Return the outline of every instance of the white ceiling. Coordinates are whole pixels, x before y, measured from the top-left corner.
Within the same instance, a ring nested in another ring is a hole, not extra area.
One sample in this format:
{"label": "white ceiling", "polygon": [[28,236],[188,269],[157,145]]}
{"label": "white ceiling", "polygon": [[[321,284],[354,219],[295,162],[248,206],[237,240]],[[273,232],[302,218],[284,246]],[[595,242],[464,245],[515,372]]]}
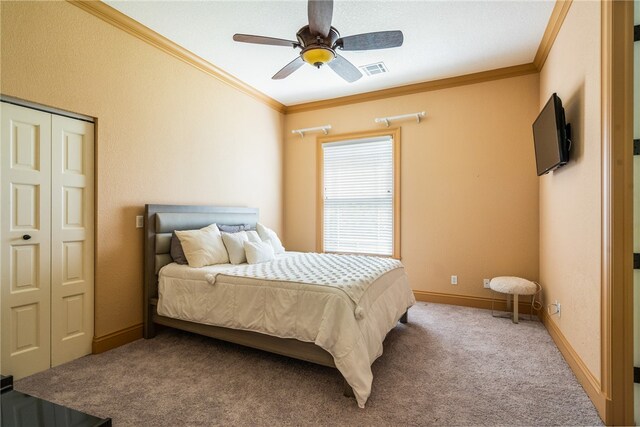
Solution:
{"label": "white ceiling", "polygon": [[379,1],[335,0],[332,24],[343,36],[385,30],[403,30],[405,43],[400,48],[361,52],[349,51],[340,53],[355,65],[360,66],[382,61],[389,70],[388,74],[365,76],[354,83],[347,83],[326,66],[318,69],[306,64],[284,80],[271,80],[271,76],[296,57],[299,51],[291,48],[240,43],[231,40],[234,33],[243,33],[295,40],[298,29],[307,24],[307,4],[305,0],[285,1],[162,1],[106,0],[107,4],[226,71],[256,89],[286,105],[332,98],[532,62],[555,4],[555,0],[507,1],[478,0],[474,1]]}

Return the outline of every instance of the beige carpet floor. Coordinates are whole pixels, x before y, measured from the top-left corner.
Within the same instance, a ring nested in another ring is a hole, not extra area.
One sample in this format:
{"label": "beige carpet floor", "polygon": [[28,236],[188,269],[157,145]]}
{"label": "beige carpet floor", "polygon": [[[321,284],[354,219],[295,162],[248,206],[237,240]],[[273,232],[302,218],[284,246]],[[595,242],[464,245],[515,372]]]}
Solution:
{"label": "beige carpet floor", "polygon": [[165,330],[152,340],[140,340],[99,355],[91,355],[18,381],[15,389],[99,416],[112,418],[116,426],[244,425],[519,425],[602,425],[596,411],[541,323],[524,321],[517,325],[506,319],[493,318],[486,310],[435,304],[419,303],[409,311],[409,324],[398,326],[387,335],[384,353],[373,365],[374,378],[373,391],[365,409],[359,409],[354,400],[342,396],[342,379],[335,370],[187,333]]}

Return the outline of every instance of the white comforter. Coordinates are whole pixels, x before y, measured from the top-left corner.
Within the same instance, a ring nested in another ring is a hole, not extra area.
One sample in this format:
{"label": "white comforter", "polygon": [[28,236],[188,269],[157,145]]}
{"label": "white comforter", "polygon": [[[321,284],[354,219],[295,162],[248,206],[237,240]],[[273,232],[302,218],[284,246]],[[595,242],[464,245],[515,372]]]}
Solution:
{"label": "white comforter", "polygon": [[372,380],[371,363],[382,354],[382,343],[388,331],[395,326],[399,318],[415,301],[401,263],[394,260],[375,257],[297,253],[287,252],[270,263],[235,266],[229,264],[195,268],[173,264],[166,265],[160,272],[158,314],[183,320],[257,332],[314,343],[327,351],[333,356],[336,366],[353,389],[359,406],[363,408],[371,391]]}

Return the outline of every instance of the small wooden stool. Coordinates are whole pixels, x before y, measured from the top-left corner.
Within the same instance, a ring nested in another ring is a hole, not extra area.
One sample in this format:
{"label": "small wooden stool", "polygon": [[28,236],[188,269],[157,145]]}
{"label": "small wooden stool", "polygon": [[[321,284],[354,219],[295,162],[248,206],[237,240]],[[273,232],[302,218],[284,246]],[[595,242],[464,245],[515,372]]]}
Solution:
{"label": "small wooden stool", "polygon": [[[492,290],[501,293],[507,294],[507,309],[509,309],[511,301],[510,296],[513,298],[513,323],[519,323],[518,306],[518,299],[519,295],[531,295],[532,301],[532,310],[533,308],[533,299],[535,295],[539,290],[539,285],[523,278],[508,276],[498,277],[492,278],[489,285]],[[492,302],[492,314],[495,317],[500,317],[493,314],[493,300]]]}

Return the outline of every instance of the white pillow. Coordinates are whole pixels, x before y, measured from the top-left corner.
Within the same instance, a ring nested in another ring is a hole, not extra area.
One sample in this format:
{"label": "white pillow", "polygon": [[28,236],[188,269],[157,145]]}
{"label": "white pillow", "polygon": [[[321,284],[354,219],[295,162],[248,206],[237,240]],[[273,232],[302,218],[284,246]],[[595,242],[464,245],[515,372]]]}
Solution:
{"label": "white pillow", "polygon": [[241,264],[247,262],[243,242],[248,241],[248,237],[246,231],[241,231],[234,233],[222,233],[222,239],[228,253],[230,262],[233,264]]}
{"label": "white pillow", "polygon": [[248,230],[250,231],[246,231],[248,239],[248,241],[256,243],[257,242],[262,242],[262,240],[258,234],[257,231],[253,230]]}
{"label": "white pillow", "polygon": [[275,255],[273,247],[270,242],[253,242],[246,241],[244,244],[244,249],[246,254],[247,262],[250,264],[254,264],[266,262],[275,259]]}
{"label": "white pillow", "polygon": [[262,241],[270,241],[273,246],[275,254],[280,254],[285,252],[285,249],[277,235],[274,231],[270,229],[259,223],[258,223],[256,227],[258,233]]}
{"label": "white pillow", "polygon": [[175,232],[181,244],[190,267],[202,267],[207,265],[224,264],[229,262],[228,254],[223,242],[220,232],[216,224],[212,224],[199,230],[195,230],[177,231]]}

